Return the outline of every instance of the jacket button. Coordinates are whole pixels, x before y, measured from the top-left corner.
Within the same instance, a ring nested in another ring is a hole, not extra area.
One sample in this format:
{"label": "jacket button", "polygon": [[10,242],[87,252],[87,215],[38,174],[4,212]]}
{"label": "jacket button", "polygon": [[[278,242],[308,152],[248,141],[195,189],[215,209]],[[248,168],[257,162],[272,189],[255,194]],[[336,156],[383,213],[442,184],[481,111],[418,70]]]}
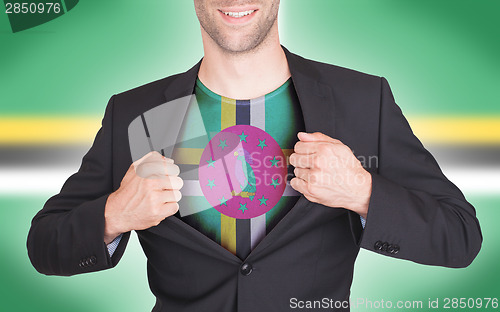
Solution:
{"label": "jacket button", "polygon": [[248,263],[244,263],[241,267],[240,270],[241,274],[246,276],[250,275],[253,270],[253,269],[252,265]]}
{"label": "jacket button", "polygon": [[382,252],[383,251],[387,251],[388,245],[388,243],[386,242],[384,242],[381,247]]}
{"label": "jacket button", "polygon": [[97,261],[96,257],[95,256],[91,256],[89,260],[89,261],[91,265],[95,265]]}
{"label": "jacket button", "polygon": [[389,244],[387,248],[388,253],[393,254],[394,254],[394,245],[390,244]]}
{"label": "jacket button", "polygon": [[394,251],[393,249],[393,254],[397,254],[399,252],[400,248],[398,245],[394,245],[393,247]]}
{"label": "jacket button", "polygon": [[382,246],[382,242],[381,241],[377,241],[374,245],[374,249],[377,250],[381,250]]}
{"label": "jacket button", "polygon": [[83,268],[87,266],[87,262],[86,264],[85,259],[81,259],[79,265],[82,269]]}

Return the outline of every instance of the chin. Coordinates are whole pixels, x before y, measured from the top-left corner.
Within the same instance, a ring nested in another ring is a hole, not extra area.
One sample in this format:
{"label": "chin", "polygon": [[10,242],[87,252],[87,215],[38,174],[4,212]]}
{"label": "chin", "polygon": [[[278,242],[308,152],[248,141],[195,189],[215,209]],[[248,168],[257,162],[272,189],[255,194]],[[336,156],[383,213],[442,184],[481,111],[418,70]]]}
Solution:
{"label": "chin", "polygon": [[218,45],[221,47],[226,51],[233,53],[239,53],[251,51],[255,49],[259,44],[255,44],[255,38],[251,38],[251,36],[247,36],[243,37],[242,36],[239,36],[235,37],[229,37],[220,44]]}

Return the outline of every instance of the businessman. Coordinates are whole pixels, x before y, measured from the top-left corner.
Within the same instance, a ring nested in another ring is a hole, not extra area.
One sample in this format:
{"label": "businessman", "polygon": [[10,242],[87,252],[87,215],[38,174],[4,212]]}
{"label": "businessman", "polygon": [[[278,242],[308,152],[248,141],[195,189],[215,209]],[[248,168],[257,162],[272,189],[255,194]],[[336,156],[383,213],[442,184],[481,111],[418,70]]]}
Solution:
{"label": "businessman", "polygon": [[[152,311],[292,311],[291,298],[311,301],[327,298],[336,303],[329,310],[347,310],[354,263],[360,247],[392,257],[424,264],[466,268],[481,248],[482,237],[475,211],[456,186],[444,176],[435,160],[414,135],[394,100],[387,81],[383,78],[301,58],[280,45],[277,21],[279,0],[195,0],[194,5],[200,23],[205,57],[188,71],[115,95],[110,99],[99,131],[79,170],[66,181],[60,193],[50,198],[33,220],[27,241],[29,257],[37,271],[50,275],[72,275],[112,268],[120,261],[132,230],[136,231],[148,261],[149,286],[157,299]],[[171,154],[156,138],[174,136],[176,143]],[[135,153],[137,142],[150,147],[150,151]],[[166,113],[165,107],[184,112],[180,117]],[[192,137],[193,130],[207,135]],[[172,129],[179,119],[182,123]]]}

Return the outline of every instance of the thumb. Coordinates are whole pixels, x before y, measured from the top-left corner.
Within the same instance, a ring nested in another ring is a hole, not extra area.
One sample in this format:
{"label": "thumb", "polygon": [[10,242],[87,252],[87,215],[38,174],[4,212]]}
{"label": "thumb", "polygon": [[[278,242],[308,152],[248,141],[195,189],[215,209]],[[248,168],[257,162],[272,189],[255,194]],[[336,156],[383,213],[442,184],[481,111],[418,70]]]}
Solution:
{"label": "thumb", "polygon": [[159,152],[155,151],[151,151],[139,159],[133,162],[133,165],[137,167],[138,166],[144,163],[149,162],[162,162],[164,161],[168,163],[172,163],[174,162],[172,159],[162,156]]}
{"label": "thumb", "polygon": [[298,135],[299,140],[303,141],[314,142],[326,142],[337,143],[341,143],[341,141],[328,136],[320,132],[309,133],[303,132],[299,132]]}
{"label": "thumb", "polygon": [[[156,154],[160,154],[158,152],[154,151],[150,151],[150,152],[144,155],[139,159],[135,160],[133,163],[134,166],[138,166],[142,163],[146,161],[148,158],[153,157],[151,158],[157,157]],[[161,155],[160,156],[161,158]]]}
{"label": "thumb", "polygon": [[173,164],[174,160],[163,156],[156,151],[151,151],[132,163],[128,169],[125,175],[124,179],[133,176],[138,173],[138,171],[141,167],[151,165],[157,165],[161,164],[163,166],[168,163]]}

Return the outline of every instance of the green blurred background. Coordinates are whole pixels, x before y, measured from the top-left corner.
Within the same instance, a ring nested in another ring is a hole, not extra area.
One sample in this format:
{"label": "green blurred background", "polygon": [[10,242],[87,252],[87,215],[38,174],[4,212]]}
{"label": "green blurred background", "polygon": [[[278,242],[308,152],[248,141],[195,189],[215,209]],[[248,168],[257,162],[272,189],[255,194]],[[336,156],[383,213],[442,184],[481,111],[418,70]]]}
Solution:
{"label": "green blurred background", "polygon": [[[202,57],[201,37],[192,1],[183,0],[103,1],[83,0],[67,14],[40,26],[13,35],[4,9],[0,17],[0,311],[150,311],[155,302],[147,283],[145,258],[134,234],[119,265],[112,270],[71,277],[49,277],[38,274],[32,267],[27,256],[25,243],[31,219],[49,197],[59,190],[66,177],[77,169],[84,152],[88,149],[97,130],[108,99],[112,95],[160,78],[187,70]],[[426,0],[283,0],[279,17],[282,43],[290,50],[305,57],[387,77],[395,97],[416,133],[435,155],[447,176],[463,190],[468,200],[476,207],[484,238],[483,248],[474,263],[464,270],[425,266],[386,257],[362,250],[356,264],[351,297],[374,301],[387,300],[423,300],[425,312],[428,298],[465,297],[500,297],[500,266],[500,232],[497,225],[500,215],[500,104],[498,92],[500,85],[500,28],[498,20],[500,2],[493,0],[460,1]],[[361,305],[352,311],[381,311]],[[491,307],[482,311],[500,311]],[[461,311],[475,309],[447,309]]]}

